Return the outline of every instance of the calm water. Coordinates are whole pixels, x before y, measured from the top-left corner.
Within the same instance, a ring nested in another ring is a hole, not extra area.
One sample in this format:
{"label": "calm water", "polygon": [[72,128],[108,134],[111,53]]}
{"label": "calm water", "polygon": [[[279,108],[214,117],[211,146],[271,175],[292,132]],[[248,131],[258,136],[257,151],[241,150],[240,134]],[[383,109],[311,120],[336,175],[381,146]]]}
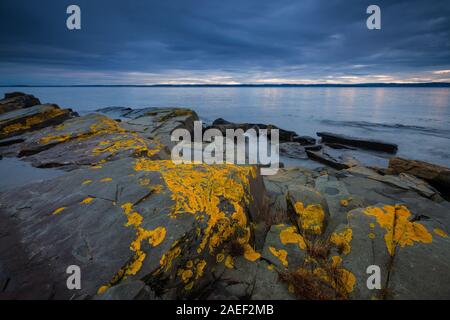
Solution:
{"label": "calm water", "polygon": [[16,90],[34,94],[43,102],[56,103],[63,107],[69,107],[83,113],[103,107],[112,106],[147,107],[160,106],[182,106],[194,109],[204,121],[212,121],[219,117],[236,122],[252,122],[271,123],[283,128],[296,131],[298,134],[315,136],[316,131],[327,131],[388,141],[399,144],[398,155],[406,157],[450,166],[450,89],[446,88],[0,88],[0,94]]}

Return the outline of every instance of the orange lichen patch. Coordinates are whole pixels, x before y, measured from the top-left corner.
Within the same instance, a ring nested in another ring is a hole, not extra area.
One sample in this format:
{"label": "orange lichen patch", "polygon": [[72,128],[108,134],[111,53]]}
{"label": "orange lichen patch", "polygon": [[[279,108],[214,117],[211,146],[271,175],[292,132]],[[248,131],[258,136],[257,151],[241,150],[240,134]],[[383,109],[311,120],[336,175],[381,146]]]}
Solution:
{"label": "orange lichen patch", "polygon": [[287,252],[286,250],[282,249],[278,250],[275,248],[271,246],[270,245],[269,250],[270,252],[279,259],[283,266],[288,267]]}
{"label": "orange lichen patch", "polygon": [[442,237],[447,238],[449,237],[447,233],[443,230],[439,228],[436,228],[432,231],[438,235]]}
{"label": "orange lichen patch", "polygon": [[255,251],[251,245],[247,243],[245,244],[244,245],[244,258],[245,258],[249,261],[253,261],[251,262],[258,260],[261,256],[261,254]]}
{"label": "orange lichen patch", "polygon": [[222,253],[220,253],[216,255],[216,262],[219,263],[223,261],[225,257],[226,256]]}
{"label": "orange lichen patch", "polygon": [[354,274],[345,269],[336,267],[336,268],[331,276],[328,272],[322,268],[315,268],[312,273],[330,285],[338,292],[343,295],[350,293],[354,290],[354,286],[356,282],[356,278]]}
{"label": "orange lichen patch", "polygon": [[[176,164],[169,160],[150,160],[141,158],[135,162],[135,171],[156,171],[161,174],[167,187],[172,193],[172,198],[175,203],[172,209],[171,217],[176,218],[178,214],[193,214],[199,220],[207,218],[207,226],[199,232],[203,237],[197,250],[200,254],[207,246],[211,255],[231,238],[238,230],[246,232],[238,241],[242,244],[246,243],[250,237],[250,230],[247,225],[247,218],[244,206],[251,201],[248,197],[249,177],[256,175],[256,169],[252,167],[227,164],[213,166],[204,164]],[[227,213],[221,205],[226,201],[231,205],[235,212]]]}
{"label": "orange lichen patch", "polygon": [[114,179],[107,177],[109,178],[104,178],[99,181],[101,182],[109,182],[113,180]]}
{"label": "orange lichen patch", "polygon": [[339,256],[332,256],[332,265],[333,267],[337,267],[337,266],[341,265],[342,261],[342,258]]}
{"label": "orange lichen patch", "polygon": [[204,270],[206,266],[207,265],[205,260],[201,260],[197,263],[196,268],[196,279],[197,279],[203,276],[204,272]]}
{"label": "orange lichen patch", "polygon": [[127,219],[126,227],[132,226],[136,231],[136,237],[130,245],[130,250],[135,253],[130,262],[126,264],[126,266],[120,269],[113,278],[106,286],[109,287],[122,280],[127,278],[127,276],[134,275],[142,268],[142,264],[146,257],[146,253],[142,249],[142,242],[146,240],[154,247],[160,244],[164,240],[166,233],[165,227],[158,227],[153,230],[148,230],[141,227],[143,221],[143,217],[136,211],[134,211],[132,203],[126,203],[121,206]]}
{"label": "orange lichen patch", "polygon": [[332,243],[342,250],[342,253],[346,255],[350,253],[351,249],[350,243],[352,239],[352,229],[350,228],[346,228],[345,230],[339,233],[334,232],[331,236],[330,238],[330,242]]}
{"label": "orange lichen patch", "polygon": [[110,286],[106,285],[102,286],[98,289],[97,294],[100,295],[104,293]]}
{"label": "orange lichen patch", "polygon": [[67,133],[68,134],[57,135],[53,136],[49,136],[43,137],[39,139],[39,143],[44,144],[55,142],[63,142],[67,141],[71,138],[71,134]]}
{"label": "orange lichen patch", "polygon": [[285,228],[281,231],[279,235],[281,243],[284,245],[290,243],[297,244],[301,250],[307,249],[306,248],[306,244],[304,238],[299,234],[294,226],[293,226]]}
{"label": "orange lichen patch", "polygon": [[349,201],[345,199],[344,199],[340,200],[341,207],[342,206],[347,207],[349,203]]}
{"label": "orange lichen patch", "polygon": [[55,209],[52,213],[52,215],[56,215],[60,213],[66,209],[68,208],[66,207],[62,207]]}
{"label": "orange lichen patch", "polygon": [[415,242],[428,243],[432,243],[432,236],[423,225],[418,222],[412,222],[407,219],[411,216],[411,214],[407,207],[403,205],[386,205],[382,208],[374,207],[369,207],[364,210],[364,214],[375,217],[380,227],[384,228],[386,232],[384,237],[388,251],[391,256],[394,254],[397,247],[413,246]]}
{"label": "orange lichen patch", "polygon": [[230,268],[228,269],[233,269],[234,267],[234,260],[232,256],[228,255],[226,258],[224,263],[225,267]]}
{"label": "orange lichen patch", "polygon": [[183,270],[181,274],[181,278],[184,283],[186,283],[190,280],[189,279],[193,277],[193,273],[191,269],[190,271],[189,269],[187,270]]}
{"label": "orange lichen patch", "polygon": [[305,231],[309,231],[315,234],[321,234],[322,232],[323,224],[325,215],[323,210],[320,204],[311,204],[305,207],[302,202],[296,202],[294,206],[296,212],[299,217],[300,227]]}
{"label": "orange lichen patch", "polygon": [[65,110],[55,108],[51,110],[39,113],[33,116],[27,117],[24,122],[17,123],[6,126],[2,129],[2,133],[9,134],[29,129],[36,125],[40,124],[46,121],[64,114],[68,112]]}
{"label": "orange lichen patch", "polygon": [[82,184],[82,185],[86,185],[92,183],[92,180],[91,180],[87,179],[89,180],[84,180]]}
{"label": "orange lichen patch", "polygon": [[93,201],[95,199],[91,197],[88,197],[86,198],[79,203],[82,204],[87,204]]}

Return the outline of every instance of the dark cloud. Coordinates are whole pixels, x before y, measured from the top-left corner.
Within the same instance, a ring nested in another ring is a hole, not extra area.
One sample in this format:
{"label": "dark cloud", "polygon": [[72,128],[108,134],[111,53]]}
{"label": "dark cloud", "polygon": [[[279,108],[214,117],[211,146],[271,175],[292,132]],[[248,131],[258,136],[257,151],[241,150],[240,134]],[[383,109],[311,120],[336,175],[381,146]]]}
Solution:
{"label": "dark cloud", "polygon": [[[57,0],[52,1],[2,0],[0,6],[0,84],[18,83],[137,83],[183,81],[189,82],[202,81],[222,82],[293,81],[367,81],[375,79],[382,81],[418,78],[447,79],[450,73],[433,73],[433,71],[450,69],[450,4],[448,0],[424,1],[376,1],[382,11],[382,30],[370,31],[365,26],[367,6],[373,3],[366,1],[332,0],[282,1],[250,0],[193,0],[73,1]],[[78,4],[82,11],[82,31],[70,31],[65,28],[66,9],[69,4]]]}

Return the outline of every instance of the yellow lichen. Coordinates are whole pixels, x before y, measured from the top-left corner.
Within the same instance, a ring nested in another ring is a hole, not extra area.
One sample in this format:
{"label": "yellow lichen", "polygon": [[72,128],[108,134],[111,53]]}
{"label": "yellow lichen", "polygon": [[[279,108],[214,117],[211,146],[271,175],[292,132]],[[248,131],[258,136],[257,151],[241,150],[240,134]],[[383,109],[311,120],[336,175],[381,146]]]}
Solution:
{"label": "yellow lichen", "polygon": [[114,179],[107,177],[109,178],[104,178],[99,181],[101,182],[109,182],[113,180]]}
{"label": "yellow lichen", "polygon": [[306,208],[302,202],[296,202],[294,206],[295,210],[299,217],[300,226],[302,230],[311,232],[315,234],[322,234],[323,225],[325,214],[320,204],[311,204],[306,206]]}
{"label": "yellow lichen", "polygon": [[197,279],[203,276],[204,272],[204,270],[206,266],[207,265],[205,260],[201,260],[197,263],[196,268],[196,279]]}
{"label": "yellow lichen", "polygon": [[52,215],[56,215],[60,213],[66,209],[66,207],[62,207],[55,209],[52,213]]}
{"label": "yellow lichen", "polygon": [[273,255],[279,259],[283,266],[288,267],[287,252],[286,250],[282,249],[278,250],[275,248],[271,246],[270,245],[269,250]]}
{"label": "yellow lichen", "polygon": [[[132,226],[136,231],[136,238],[130,243],[130,249],[134,254],[130,262],[124,267],[119,270],[113,278],[106,286],[109,287],[127,277],[127,276],[134,275],[140,270],[147,254],[142,250],[142,242],[146,240],[154,247],[160,244],[164,240],[166,233],[166,229],[163,227],[158,227],[153,230],[148,230],[141,227],[143,221],[143,217],[138,212],[133,209],[133,203],[126,203],[121,206],[127,219],[125,226],[127,227]],[[161,260],[165,259],[164,254]]]}
{"label": "yellow lichen", "polygon": [[187,269],[189,270],[184,270],[181,275],[181,278],[184,283],[186,283],[190,280],[189,279],[193,277],[193,273],[192,270],[191,270]]}
{"label": "yellow lichen", "polygon": [[255,261],[259,259],[261,255],[260,253],[256,252],[250,244],[246,243],[245,245],[244,243],[244,258],[245,258],[250,261]]}
{"label": "yellow lichen", "polygon": [[88,180],[84,180],[82,184],[82,185],[86,185],[92,183],[92,180],[86,179]]}
{"label": "yellow lichen", "polygon": [[[206,246],[211,254],[240,230],[244,232],[244,236],[239,239],[243,245],[250,237],[250,231],[247,225],[247,219],[244,206],[249,203],[247,188],[249,188],[249,177],[257,175],[254,167],[240,166],[229,164],[211,166],[203,164],[176,164],[169,160],[150,160],[142,158],[135,163],[135,171],[156,171],[162,174],[165,183],[171,192],[174,203],[172,210],[171,217],[176,218],[178,214],[184,213],[195,215],[198,220],[208,218],[206,227],[201,230],[202,239],[196,252],[201,253]],[[227,214],[221,206],[225,199],[235,209],[231,214]]]}
{"label": "yellow lichen", "polygon": [[233,269],[234,267],[234,260],[232,256],[228,255],[226,258],[224,263],[225,267],[230,268],[228,269]]}
{"label": "yellow lichen", "polygon": [[390,255],[394,255],[395,251],[397,247],[413,246],[415,242],[428,243],[432,243],[432,236],[422,224],[418,222],[413,222],[409,221],[411,214],[407,207],[403,205],[386,205],[382,208],[374,207],[369,207],[364,210],[364,214],[375,217],[377,222],[386,232],[384,237],[387,249]]}
{"label": "yellow lichen", "polygon": [[330,239],[331,243],[332,243],[342,250],[342,253],[346,255],[350,253],[351,249],[350,243],[352,239],[352,229],[350,228],[346,228],[345,230],[339,233],[334,232],[331,236]]}
{"label": "yellow lichen", "polygon": [[439,228],[436,228],[432,231],[438,235],[442,237],[447,238],[449,237],[447,233],[443,230]]}
{"label": "yellow lichen", "polygon": [[299,234],[294,226],[293,226],[285,228],[281,231],[279,236],[280,240],[283,245],[291,243],[296,244],[300,247],[299,248],[303,250],[306,249],[306,244],[304,238]]}
{"label": "yellow lichen", "polygon": [[93,201],[95,199],[91,197],[88,197],[86,198],[79,203],[82,204],[87,204]]}
{"label": "yellow lichen", "polygon": [[220,253],[216,255],[216,259],[217,263],[219,263],[223,261],[225,257],[223,253]]}

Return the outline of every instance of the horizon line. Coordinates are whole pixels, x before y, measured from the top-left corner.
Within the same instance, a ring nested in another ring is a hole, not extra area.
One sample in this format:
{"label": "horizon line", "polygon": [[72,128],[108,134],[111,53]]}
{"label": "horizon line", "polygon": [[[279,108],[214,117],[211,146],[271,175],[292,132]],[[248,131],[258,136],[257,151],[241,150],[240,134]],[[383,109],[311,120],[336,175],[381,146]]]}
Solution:
{"label": "horizon line", "polygon": [[317,83],[303,84],[299,83],[295,84],[284,83],[260,84],[249,83],[235,84],[201,84],[197,83],[189,84],[163,84],[165,83],[157,84],[79,84],[57,85],[48,84],[44,85],[33,84],[29,85],[24,84],[4,85],[0,84],[0,87],[16,87],[20,88],[33,87],[450,87],[450,82],[415,82],[405,83],[393,82],[391,83],[355,83],[351,84],[339,83]]}

